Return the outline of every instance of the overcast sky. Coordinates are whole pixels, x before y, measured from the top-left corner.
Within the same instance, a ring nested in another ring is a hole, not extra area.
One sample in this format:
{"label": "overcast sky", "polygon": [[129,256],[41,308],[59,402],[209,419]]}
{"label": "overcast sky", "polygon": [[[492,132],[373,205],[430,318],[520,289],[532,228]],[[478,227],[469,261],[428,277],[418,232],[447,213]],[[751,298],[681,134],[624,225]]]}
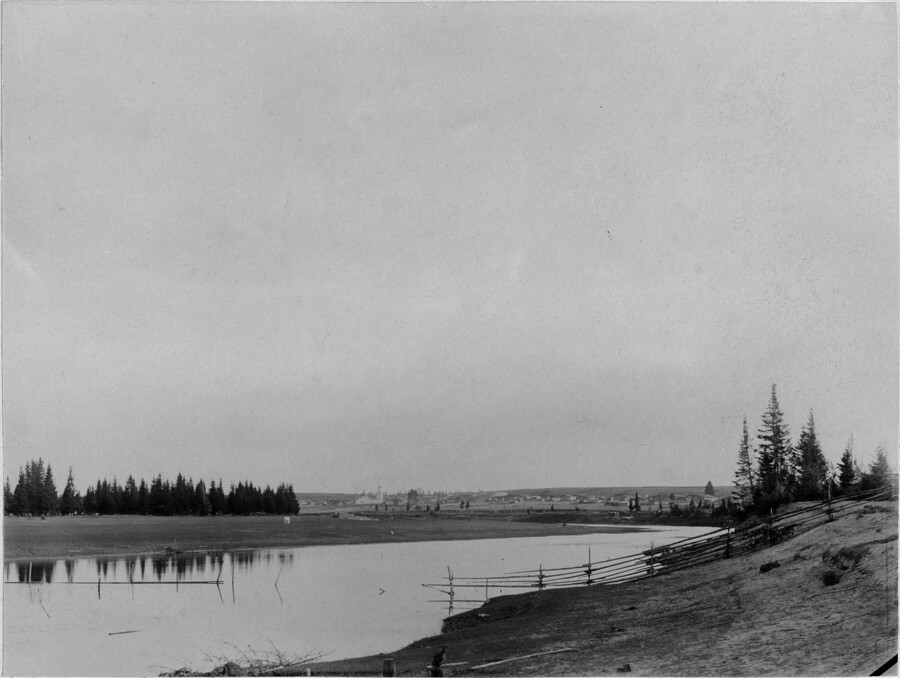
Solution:
{"label": "overcast sky", "polygon": [[501,488],[571,485],[730,483],[745,415],[754,435],[775,382],[794,441],[812,408],[827,458],[837,461],[850,435],[863,465],[881,443],[895,459],[898,429],[897,22],[894,4],[473,3],[469,4],[4,3],[2,7],[2,347],[4,472],[14,484],[20,465],[39,456],[52,465],[60,490],[71,465],[80,490],[100,477],[155,476],[293,483],[297,491]]}

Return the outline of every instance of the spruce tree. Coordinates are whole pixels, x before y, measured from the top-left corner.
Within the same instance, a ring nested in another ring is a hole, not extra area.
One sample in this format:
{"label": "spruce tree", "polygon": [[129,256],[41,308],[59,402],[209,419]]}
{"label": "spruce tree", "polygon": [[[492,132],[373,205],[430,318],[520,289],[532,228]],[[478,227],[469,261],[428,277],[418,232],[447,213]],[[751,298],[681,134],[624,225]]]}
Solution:
{"label": "spruce tree", "polygon": [[796,450],[797,454],[797,481],[796,498],[802,500],[818,500],[823,498],[827,476],[827,462],[821,450],[815,431],[814,413],[810,411],[807,422],[800,435]]}
{"label": "spruce tree", "polygon": [[48,510],[47,501],[48,499],[44,489],[45,472],[42,458],[38,458],[37,462],[33,460],[26,465],[25,475],[26,483],[26,491],[29,508],[29,512],[36,515],[44,515]]}
{"label": "spruce tree", "polygon": [[715,494],[714,486],[712,485],[711,481],[708,481],[707,483],[704,491],[706,495],[714,496]]}
{"label": "spruce tree", "polygon": [[875,459],[871,463],[868,470],[863,475],[861,485],[861,490],[869,490],[884,489],[890,485],[890,477],[891,471],[884,448],[880,444],[876,451]]}
{"label": "spruce tree", "polygon": [[147,515],[149,512],[149,489],[144,479],[142,477],[138,490],[136,512],[140,515]]}
{"label": "spruce tree", "polygon": [[43,483],[43,492],[45,504],[45,509],[47,513],[54,514],[58,511],[59,498],[58,493],[53,476],[50,464],[48,463],[46,472]]}
{"label": "spruce tree", "polygon": [[77,510],[76,493],[73,476],[72,469],[70,466],[68,477],[60,501],[59,507],[61,515],[69,515],[74,514]]}
{"label": "spruce tree", "polygon": [[111,490],[109,482],[105,477],[102,482],[98,480],[96,488],[97,500],[97,510],[102,515],[113,515],[116,511],[116,506],[114,500],[113,493]]}
{"label": "spruce tree", "polygon": [[83,503],[84,512],[88,515],[93,515],[98,513],[97,502],[97,495],[95,489],[92,487],[88,487],[84,496]]}
{"label": "spruce tree", "polygon": [[[735,500],[738,504],[743,505],[749,503],[752,499],[754,487],[754,482],[752,464],[750,453],[749,435],[746,417],[744,417],[743,424],[743,431],[738,456],[738,463],[733,484],[735,488],[732,493]],[[670,501],[675,499],[674,492],[670,496]]]}
{"label": "spruce tree", "polygon": [[120,496],[119,503],[119,512],[123,514],[133,514],[137,512],[138,490],[136,482],[133,475],[129,474]]}
{"label": "spruce tree", "polygon": [[852,441],[852,435],[847,444],[838,465],[838,480],[842,493],[847,493],[850,489],[858,480],[853,456]]}
{"label": "spruce tree", "polygon": [[11,513],[13,508],[14,502],[13,494],[10,486],[9,477],[7,476],[5,481],[4,488],[4,515]]}
{"label": "spruce tree", "polygon": [[791,448],[788,429],[778,402],[775,383],[773,384],[769,404],[762,417],[762,425],[757,434],[759,451],[758,461],[759,491],[776,499],[784,498],[793,483],[793,470],[791,466]]}
{"label": "spruce tree", "polygon": [[209,515],[212,511],[211,503],[206,488],[204,481],[200,479],[194,489],[194,497],[193,510],[196,515],[205,516]]}

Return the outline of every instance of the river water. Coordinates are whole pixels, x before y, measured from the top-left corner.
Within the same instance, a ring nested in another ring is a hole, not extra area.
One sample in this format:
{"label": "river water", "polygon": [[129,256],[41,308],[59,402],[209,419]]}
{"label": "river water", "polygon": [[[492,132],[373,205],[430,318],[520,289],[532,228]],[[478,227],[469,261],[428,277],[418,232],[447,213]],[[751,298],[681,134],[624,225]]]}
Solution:
{"label": "river water", "polygon": [[[593,561],[625,555],[711,531],[707,528],[667,527],[624,533],[592,533],[573,527],[573,534],[551,537],[310,547],[164,557],[86,558],[66,560],[5,563],[3,595],[3,674],[19,676],[148,676],[186,666],[205,671],[230,659],[246,665],[249,658],[274,659],[277,651],[292,659],[314,653],[334,659],[391,651],[422,637],[436,634],[448,612],[447,603],[429,602],[446,597],[422,584],[442,582],[449,566],[455,576],[494,576],[518,570],[570,566],[586,563],[590,546]],[[457,598],[483,600],[485,591],[464,588]],[[490,588],[489,596],[522,591]],[[472,607],[473,603],[458,605],[454,611]]]}

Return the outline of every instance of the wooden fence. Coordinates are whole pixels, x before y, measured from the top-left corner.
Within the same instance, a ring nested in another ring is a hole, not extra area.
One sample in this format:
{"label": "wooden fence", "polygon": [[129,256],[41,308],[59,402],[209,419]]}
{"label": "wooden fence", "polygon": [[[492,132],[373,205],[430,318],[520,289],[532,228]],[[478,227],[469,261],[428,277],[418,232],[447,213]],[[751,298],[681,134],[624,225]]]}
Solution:
{"label": "wooden fence", "polygon": [[[592,561],[589,549],[587,563],[575,566],[521,571],[488,577],[455,577],[449,568],[444,583],[421,585],[445,594],[446,598],[430,602],[449,603],[451,614],[455,603],[480,604],[489,600],[491,588],[540,590],[598,584],[611,585],[652,577],[693,567],[720,559],[741,556],[784,541],[822,525],[868,501],[891,499],[891,490],[876,490],[807,506],[783,513],[723,528],[637,553],[601,561]],[[484,590],[484,599],[458,598],[459,589],[471,589],[475,595]]]}

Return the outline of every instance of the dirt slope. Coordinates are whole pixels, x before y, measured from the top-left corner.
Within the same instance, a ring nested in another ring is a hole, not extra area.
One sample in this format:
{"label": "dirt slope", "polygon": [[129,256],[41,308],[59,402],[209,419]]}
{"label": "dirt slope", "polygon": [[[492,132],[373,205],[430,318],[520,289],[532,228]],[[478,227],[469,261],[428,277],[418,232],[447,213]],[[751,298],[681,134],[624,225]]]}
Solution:
{"label": "dirt slope", "polygon": [[[746,556],[626,585],[551,591],[499,598],[478,609],[448,619],[443,635],[417,642],[393,654],[398,675],[426,675],[425,666],[440,645],[447,645],[444,675],[483,674],[505,675],[580,676],[620,675],[705,676],[823,676],[868,675],[897,651],[897,504],[875,503],[781,544]],[[385,655],[311,665],[313,675],[380,675]],[[475,665],[564,648],[570,651],[517,660],[473,670]],[[761,573],[760,566],[774,561],[778,566]]]}

